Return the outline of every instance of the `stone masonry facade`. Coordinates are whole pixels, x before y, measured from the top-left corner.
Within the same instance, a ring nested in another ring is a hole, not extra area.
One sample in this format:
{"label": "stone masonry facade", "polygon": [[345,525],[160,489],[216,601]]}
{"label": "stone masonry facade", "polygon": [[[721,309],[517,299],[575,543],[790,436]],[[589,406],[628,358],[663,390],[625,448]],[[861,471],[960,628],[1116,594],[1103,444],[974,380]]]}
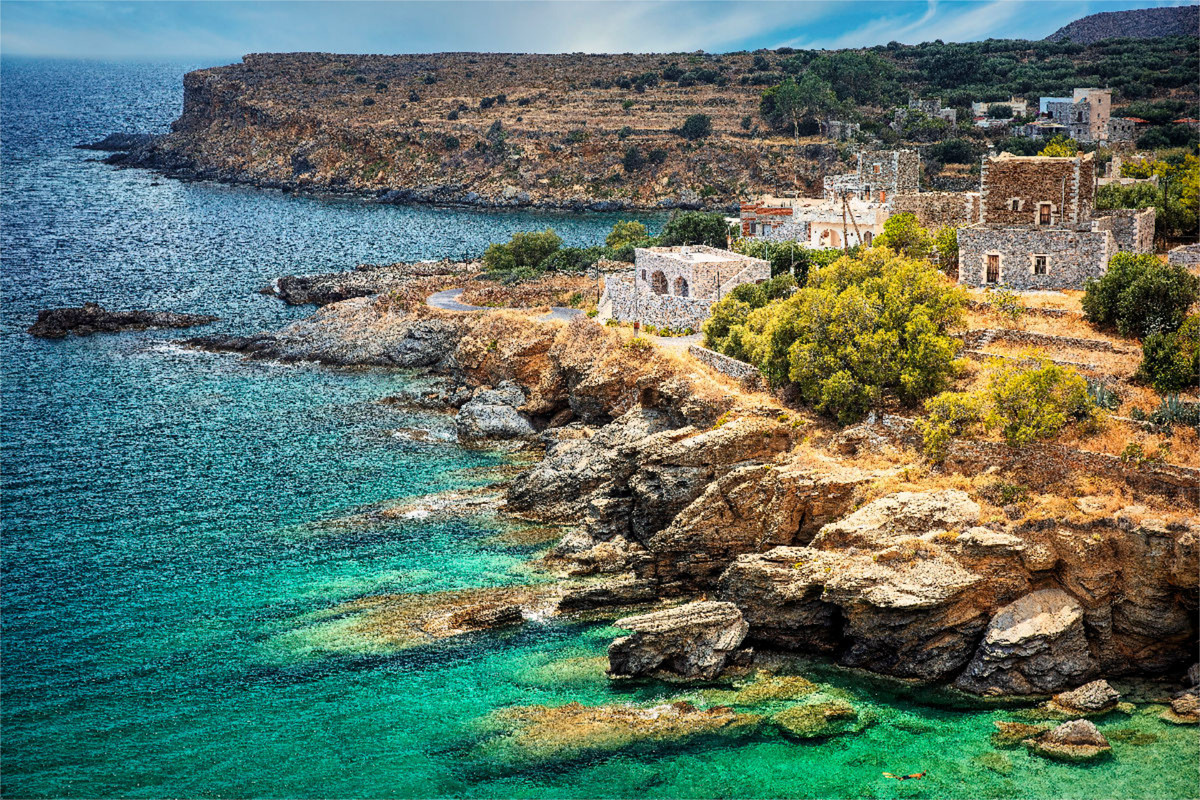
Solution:
{"label": "stone masonry facade", "polygon": [[1154,249],[1154,239],[1156,216],[1156,210],[1153,206],[1143,209],[1118,209],[1093,211],[1094,228],[1112,231],[1118,251],[1137,253],[1152,253]]}
{"label": "stone masonry facade", "polygon": [[984,158],[981,175],[981,223],[991,224],[1055,226],[1084,224],[1090,221],[1094,202],[1095,180],[1094,158],[1092,154],[1084,154],[1072,158],[1024,157],[1003,153],[999,156]]}
{"label": "stone masonry facade", "polygon": [[981,195],[977,192],[924,192],[920,193],[896,195],[892,207],[893,213],[911,213],[916,217],[920,225],[928,229],[937,229],[945,226],[960,227],[978,222],[980,215],[980,205]]}
{"label": "stone masonry facade", "polygon": [[607,277],[600,305],[603,315],[608,318],[676,329],[690,328],[697,330],[709,314],[711,305],[738,285],[765,281],[771,278],[770,262],[707,246],[635,248],[635,262],[631,273]]}
{"label": "stone masonry facade", "polygon": [[839,200],[844,193],[867,202],[888,203],[895,195],[919,192],[919,154],[914,150],[862,150],[857,155],[855,172],[827,177],[824,182],[824,197],[831,200]]}
{"label": "stone masonry facade", "polygon": [[1081,289],[1089,278],[1101,276],[1106,270],[1108,262],[1117,249],[1112,232],[1107,230],[1098,231],[999,225],[977,225],[959,229],[959,282],[973,286],[1003,285],[1020,290],[1047,289]]}

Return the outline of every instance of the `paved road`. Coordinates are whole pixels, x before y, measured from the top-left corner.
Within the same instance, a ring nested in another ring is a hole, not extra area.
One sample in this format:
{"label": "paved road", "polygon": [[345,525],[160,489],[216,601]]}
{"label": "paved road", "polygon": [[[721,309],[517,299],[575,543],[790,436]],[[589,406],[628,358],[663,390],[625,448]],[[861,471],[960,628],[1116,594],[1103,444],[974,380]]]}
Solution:
{"label": "paved road", "polygon": [[[427,304],[432,307],[444,310],[463,312],[493,310],[486,307],[477,306],[464,303],[459,300],[464,290],[460,288],[441,291],[430,295],[427,299]],[[552,307],[549,313],[541,316],[540,319],[547,320],[556,319],[566,321],[583,314],[583,310],[563,307]]]}

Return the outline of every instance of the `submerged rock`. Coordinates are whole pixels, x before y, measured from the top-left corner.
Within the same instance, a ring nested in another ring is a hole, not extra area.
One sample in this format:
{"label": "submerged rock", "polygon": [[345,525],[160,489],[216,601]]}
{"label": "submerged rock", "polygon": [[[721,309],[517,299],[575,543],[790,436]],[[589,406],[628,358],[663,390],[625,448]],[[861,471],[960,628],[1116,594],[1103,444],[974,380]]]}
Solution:
{"label": "submerged rock", "polygon": [[108,135],[103,139],[93,142],[76,144],[75,148],[104,151],[119,152],[132,150],[149,144],[156,138],[153,134],[141,133],[116,132]]}
{"label": "submerged rock", "polygon": [[629,636],[618,638],[608,648],[611,675],[619,677],[640,677],[664,672],[688,678],[713,679],[726,666],[745,637],[748,627],[737,607],[730,603],[701,601],[670,609],[618,620],[614,625],[634,632]]}
{"label": "submerged rock", "polygon": [[991,742],[994,747],[1001,748],[1017,747],[1021,745],[1027,740],[1037,736],[1050,730],[1051,726],[1047,724],[1040,724],[1036,725],[1017,722],[997,721],[993,723],[997,730],[991,735]]}
{"label": "submerged rock", "polygon": [[1084,762],[1097,760],[1111,755],[1111,746],[1092,722],[1081,719],[1064,723],[1048,731],[1025,741],[1026,745],[1033,753],[1049,759],[1073,762]]}
{"label": "submerged rock", "polygon": [[761,723],[761,716],[737,712],[727,707],[700,709],[687,702],[678,702],[650,707],[622,706],[584,706],[576,702],[557,707],[529,706],[506,709],[493,715],[491,722],[507,732],[490,743],[489,749],[499,750],[519,759],[542,759],[570,757],[588,752],[609,752],[640,743],[666,743],[683,741],[699,735],[714,734],[728,735],[752,731]]}
{"label": "submerged rock", "polygon": [[96,303],[85,303],[82,307],[46,309],[38,312],[37,321],[26,330],[33,336],[44,338],[63,338],[70,334],[85,336],[97,333],[112,333],[130,330],[145,330],[151,328],[183,328],[212,323],[219,318],[208,315],[139,310],[121,311],[108,311]]}
{"label": "submerged rock", "polygon": [[1162,714],[1161,719],[1176,724],[1200,724],[1200,690],[1194,687],[1174,696],[1171,701],[1169,709]]}
{"label": "submerged rock", "polygon": [[839,735],[855,730],[859,714],[850,704],[843,701],[832,701],[824,703],[793,706],[772,716],[771,720],[786,734],[800,739],[825,738]]}
{"label": "submerged rock", "polygon": [[999,694],[1022,695],[1055,692],[1085,679],[1094,671],[1082,622],[1083,609],[1072,596],[1058,589],[1049,589],[1031,593],[1000,609],[992,619],[971,663],[955,683],[958,688],[978,694],[995,695]]}

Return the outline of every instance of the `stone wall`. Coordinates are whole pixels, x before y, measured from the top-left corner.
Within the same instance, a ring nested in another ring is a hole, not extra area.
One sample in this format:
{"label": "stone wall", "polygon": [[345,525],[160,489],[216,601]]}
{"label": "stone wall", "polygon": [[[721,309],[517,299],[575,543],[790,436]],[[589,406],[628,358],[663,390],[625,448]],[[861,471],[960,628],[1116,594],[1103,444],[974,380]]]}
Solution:
{"label": "stone wall", "polygon": [[712,350],[696,345],[690,345],[688,349],[689,353],[698,360],[721,373],[738,380],[749,386],[756,386],[761,384],[761,374],[755,366],[732,358]]}
{"label": "stone wall", "polygon": [[1040,204],[1047,203],[1051,206],[1050,225],[1066,226],[1085,224],[1090,221],[1094,203],[1095,171],[1093,154],[1073,158],[1019,157],[1005,153],[995,158],[984,157],[981,179],[981,221],[990,224],[1017,225],[1039,225]]}
{"label": "stone wall", "polygon": [[[733,286],[742,283],[753,283],[771,278],[770,263],[764,260],[706,246],[697,245],[684,248],[636,248],[634,270],[637,292],[647,295],[668,294],[688,298],[716,300]],[[656,273],[660,273],[666,282],[666,292],[655,291]]]}
{"label": "stone wall", "polygon": [[[1081,231],[1051,228],[996,226],[980,224],[959,229],[959,281],[970,286],[986,286],[987,255],[994,254],[1000,257],[999,283],[1015,289],[1082,289],[1087,279],[1103,275],[1116,246],[1112,233],[1108,231]],[[1034,275],[1034,259],[1037,254],[1047,257],[1046,275]]]}
{"label": "stone wall", "polygon": [[845,194],[872,202],[890,203],[893,197],[898,194],[915,193],[919,191],[919,156],[915,150],[862,150],[857,155],[855,172],[826,177],[824,181],[824,196],[828,199],[838,199]]}
{"label": "stone wall", "polygon": [[1200,244],[1190,244],[1176,247],[1169,251],[1168,256],[1168,263],[1175,264],[1187,267],[1195,267],[1200,266]]}
{"label": "stone wall", "polygon": [[934,229],[949,225],[955,228],[979,222],[980,196],[979,192],[922,192],[918,193],[897,195],[894,199],[892,209],[894,213],[913,213],[923,227]]}
{"label": "stone wall", "polygon": [[1095,230],[1108,230],[1112,232],[1118,250],[1133,253],[1152,253],[1154,249],[1154,239],[1156,212],[1154,206],[1139,210],[1127,209],[1100,210],[1094,212]]}
{"label": "stone wall", "polygon": [[1088,339],[1039,333],[1030,331],[999,329],[973,329],[962,335],[966,348],[975,349],[994,341],[1003,341],[1015,344],[1021,344],[1037,347],[1061,347],[1092,351],[1121,353],[1136,352],[1136,350],[1121,349],[1106,340]]}
{"label": "stone wall", "polygon": [[608,309],[612,319],[624,322],[639,322],[643,325],[680,329],[691,328],[698,331],[705,320],[709,317],[712,304],[711,300],[638,292],[631,277],[610,275],[605,278],[605,284],[600,306]]}

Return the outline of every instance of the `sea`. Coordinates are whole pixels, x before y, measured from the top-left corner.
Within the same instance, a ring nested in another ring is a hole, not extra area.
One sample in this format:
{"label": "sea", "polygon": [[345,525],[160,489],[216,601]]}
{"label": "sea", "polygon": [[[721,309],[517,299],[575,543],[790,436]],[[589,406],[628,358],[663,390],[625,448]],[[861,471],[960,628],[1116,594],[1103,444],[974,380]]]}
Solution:
{"label": "sea", "polygon": [[[588,742],[566,751],[506,747],[505,709],[529,705],[710,703],[707,689],[663,683],[614,684],[603,675],[604,650],[618,632],[608,621],[534,620],[517,628],[404,648],[335,623],[341,610],[361,597],[529,583],[538,549],[489,512],[380,520],[361,512],[438,493],[486,487],[515,466],[505,454],[457,448],[445,417],[400,410],[377,401],[429,379],[416,373],[273,363],[192,351],[172,343],[187,331],[147,331],[47,341],[26,334],[39,309],[96,301],[107,307],[210,313],[221,320],[203,331],[253,332],[277,327],[310,313],[258,292],[278,275],[343,270],[358,264],[472,255],[517,231],[553,228],[570,244],[599,244],[618,216],[396,206],[171,179],[101,164],[103,154],[72,147],[116,131],[164,132],[181,110],[183,73],[209,64],[14,59],[0,59],[0,346],[3,350],[0,552],[0,795],[7,797],[503,798],[510,797],[631,798],[1197,798],[1197,731],[1160,722],[1161,705],[1145,704],[1098,722],[1113,742],[1113,759],[1088,766],[1061,765],[991,743],[995,721],[1021,721],[1016,709],[966,707],[814,661],[799,666],[824,692],[859,708],[861,731],[835,738],[801,741],[771,733],[640,742]],[[401,433],[414,428],[434,432],[418,441]],[[1149,698],[1171,688],[1132,687]],[[884,772],[926,776],[899,782]]]}

